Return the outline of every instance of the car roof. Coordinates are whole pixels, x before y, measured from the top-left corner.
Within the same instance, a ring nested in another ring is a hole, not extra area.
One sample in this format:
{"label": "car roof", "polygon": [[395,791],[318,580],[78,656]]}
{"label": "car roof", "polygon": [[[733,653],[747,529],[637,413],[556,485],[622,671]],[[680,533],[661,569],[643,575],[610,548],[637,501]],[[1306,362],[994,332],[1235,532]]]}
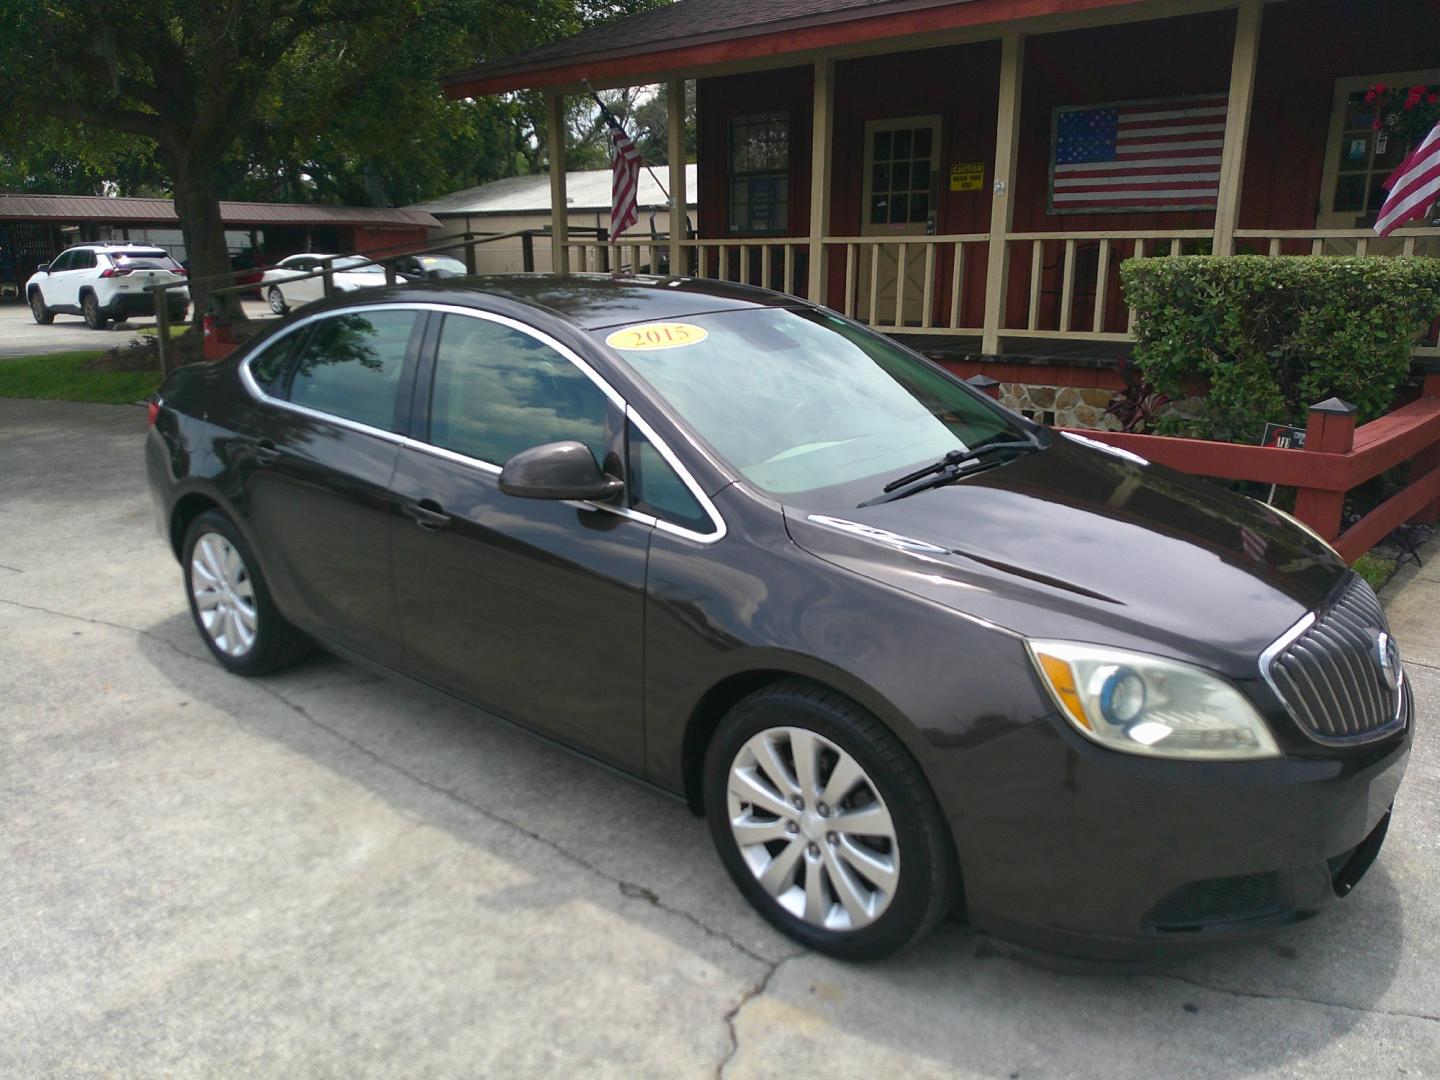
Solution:
{"label": "car roof", "polygon": [[632,323],[668,320],[705,313],[762,308],[807,306],[805,301],[760,288],[721,281],[653,276],[617,277],[605,274],[578,274],[561,277],[549,274],[508,274],[445,279],[389,290],[367,290],[366,300],[413,298],[421,294],[427,299],[484,307],[487,298],[498,298],[545,311],[588,331]]}

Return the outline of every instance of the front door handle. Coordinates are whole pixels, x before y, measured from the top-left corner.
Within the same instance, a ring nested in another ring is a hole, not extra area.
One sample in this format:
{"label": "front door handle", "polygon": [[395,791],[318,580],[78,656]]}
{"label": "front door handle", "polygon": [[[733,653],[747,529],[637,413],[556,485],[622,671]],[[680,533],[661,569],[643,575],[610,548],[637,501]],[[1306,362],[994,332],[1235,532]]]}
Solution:
{"label": "front door handle", "polygon": [[402,505],[403,512],[413,519],[420,528],[432,531],[447,527],[451,524],[452,518],[443,511],[439,504],[432,500],[426,499],[415,503],[407,502]]}
{"label": "front door handle", "polygon": [[251,455],[256,464],[260,466],[269,466],[275,464],[280,458],[280,453],[273,442],[268,439],[258,439],[252,444]]}

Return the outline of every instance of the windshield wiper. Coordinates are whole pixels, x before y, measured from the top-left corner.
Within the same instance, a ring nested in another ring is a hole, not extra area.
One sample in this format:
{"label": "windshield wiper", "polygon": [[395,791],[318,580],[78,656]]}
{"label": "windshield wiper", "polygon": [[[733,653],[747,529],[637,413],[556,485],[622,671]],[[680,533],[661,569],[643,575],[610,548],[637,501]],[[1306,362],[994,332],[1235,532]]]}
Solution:
{"label": "windshield wiper", "polygon": [[1028,453],[1041,449],[1040,441],[1032,437],[1027,439],[983,444],[968,450],[952,450],[939,460],[928,466],[899,478],[885,485],[881,495],[857,504],[860,508],[882,504],[958,480],[968,472],[964,466],[983,457],[999,453]]}

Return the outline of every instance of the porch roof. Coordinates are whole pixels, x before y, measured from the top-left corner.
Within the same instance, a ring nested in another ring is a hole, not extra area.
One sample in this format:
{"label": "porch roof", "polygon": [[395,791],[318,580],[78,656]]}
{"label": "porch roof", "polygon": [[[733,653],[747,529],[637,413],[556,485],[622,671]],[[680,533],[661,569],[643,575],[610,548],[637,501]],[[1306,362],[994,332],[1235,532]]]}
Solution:
{"label": "porch roof", "polygon": [[578,83],[583,80],[645,80],[663,72],[690,72],[712,65],[765,58],[817,49],[1046,16],[1138,4],[1142,0],[679,0],[673,4],[590,29],[510,57],[482,63],[440,79],[446,95],[455,98]]}

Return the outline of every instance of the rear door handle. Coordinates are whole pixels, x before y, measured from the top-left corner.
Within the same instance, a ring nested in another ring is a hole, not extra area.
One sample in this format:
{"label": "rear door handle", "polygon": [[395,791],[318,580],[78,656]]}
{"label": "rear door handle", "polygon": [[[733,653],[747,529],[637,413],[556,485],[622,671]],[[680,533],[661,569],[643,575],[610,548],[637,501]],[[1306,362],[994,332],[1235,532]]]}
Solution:
{"label": "rear door handle", "polygon": [[403,512],[413,519],[420,528],[432,531],[447,527],[451,524],[452,518],[443,511],[439,504],[432,500],[426,499],[416,503],[407,502],[402,505]]}

